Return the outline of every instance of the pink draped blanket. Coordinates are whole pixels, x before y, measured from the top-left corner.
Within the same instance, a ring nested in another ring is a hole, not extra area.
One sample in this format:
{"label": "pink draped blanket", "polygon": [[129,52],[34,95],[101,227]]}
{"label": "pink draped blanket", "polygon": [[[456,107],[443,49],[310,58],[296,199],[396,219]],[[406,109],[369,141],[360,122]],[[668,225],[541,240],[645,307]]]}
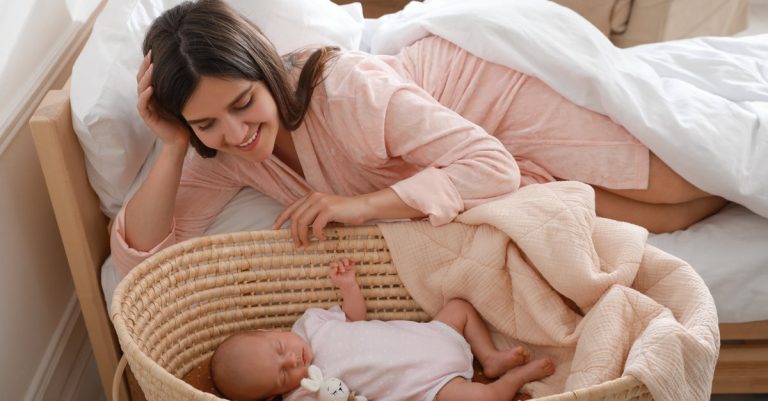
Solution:
{"label": "pink draped blanket", "polygon": [[527,390],[537,397],[590,386],[625,375],[632,375],[647,385],[655,400],[709,400],[714,369],[719,349],[719,330],[714,302],[704,282],[687,263],[646,243],[647,231],[640,227],[595,216],[593,190],[587,185],[574,182],[555,182],[524,187],[509,197],[475,207],[458,216],[455,223],[437,227],[425,222],[388,223],[379,225],[390,248],[394,263],[405,286],[426,312],[434,315],[448,299],[459,297],[470,301],[487,321],[498,347],[506,348],[521,344],[532,350],[535,356],[551,356],[557,364],[556,374],[542,381],[529,384]]}

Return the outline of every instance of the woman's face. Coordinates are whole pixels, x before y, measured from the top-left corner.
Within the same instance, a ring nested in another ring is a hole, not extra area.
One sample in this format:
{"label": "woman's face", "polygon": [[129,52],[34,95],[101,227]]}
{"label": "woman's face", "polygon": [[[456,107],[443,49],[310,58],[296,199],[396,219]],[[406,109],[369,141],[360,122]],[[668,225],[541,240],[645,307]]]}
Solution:
{"label": "woman's face", "polygon": [[232,154],[254,162],[265,161],[272,153],[277,135],[282,129],[275,101],[267,87],[262,81],[252,81],[241,79],[227,79],[207,76],[203,76],[182,110],[182,114],[203,144],[218,151]]}

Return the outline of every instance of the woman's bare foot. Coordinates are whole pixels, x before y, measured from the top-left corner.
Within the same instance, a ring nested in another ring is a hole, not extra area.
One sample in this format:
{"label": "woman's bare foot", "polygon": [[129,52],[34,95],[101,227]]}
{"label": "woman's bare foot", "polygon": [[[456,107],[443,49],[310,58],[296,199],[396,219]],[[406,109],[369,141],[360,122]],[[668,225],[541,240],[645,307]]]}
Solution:
{"label": "woman's bare foot", "polygon": [[481,362],[484,376],[490,379],[494,379],[501,376],[511,369],[518,367],[526,363],[530,357],[529,352],[522,347],[517,347],[512,349],[499,351],[491,355]]}
{"label": "woman's bare foot", "polygon": [[538,359],[534,360],[512,369],[507,372],[504,376],[514,376],[521,380],[521,384],[542,379],[553,374],[555,370],[554,362],[548,357]]}

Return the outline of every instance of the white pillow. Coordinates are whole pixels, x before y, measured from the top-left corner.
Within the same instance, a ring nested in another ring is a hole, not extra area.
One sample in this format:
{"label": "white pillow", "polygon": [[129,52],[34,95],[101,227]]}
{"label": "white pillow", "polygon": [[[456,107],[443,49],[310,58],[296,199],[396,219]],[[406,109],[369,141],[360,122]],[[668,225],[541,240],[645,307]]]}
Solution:
{"label": "white pillow", "polygon": [[275,46],[280,54],[284,54],[306,46],[338,46],[344,49],[359,49],[364,21],[361,3],[353,3],[341,6],[336,4],[329,0],[264,0],[260,1],[248,0],[227,0],[233,7],[256,24]]}
{"label": "white pillow", "polygon": [[[74,66],[71,79],[71,103],[73,126],[83,148],[90,182],[100,199],[102,211],[111,218],[117,214],[127,196],[139,185],[134,181],[153,148],[155,138],[140,118],[135,107],[137,98],[135,76],[142,59],[141,48],[145,32],[153,20],[165,10],[181,2],[181,0],[109,0],[97,19],[90,37]],[[359,47],[363,23],[362,6],[358,3],[339,6],[328,0],[282,0],[276,1],[230,0],[230,4],[241,13],[255,22],[273,42],[281,54],[309,45],[334,45],[346,49],[355,49]]]}

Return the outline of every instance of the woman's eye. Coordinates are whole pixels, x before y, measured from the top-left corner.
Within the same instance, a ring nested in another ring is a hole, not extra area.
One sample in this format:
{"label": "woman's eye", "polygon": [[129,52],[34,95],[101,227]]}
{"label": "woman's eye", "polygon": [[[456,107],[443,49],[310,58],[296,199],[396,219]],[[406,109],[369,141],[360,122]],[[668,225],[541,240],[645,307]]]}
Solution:
{"label": "woman's eye", "polygon": [[251,105],[253,98],[254,97],[250,97],[246,103],[242,105],[239,105],[234,108],[237,110],[242,110],[247,108]]}
{"label": "woman's eye", "polygon": [[198,125],[198,129],[202,131],[204,131],[210,128],[213,124],[212,122],[204,125]]}

